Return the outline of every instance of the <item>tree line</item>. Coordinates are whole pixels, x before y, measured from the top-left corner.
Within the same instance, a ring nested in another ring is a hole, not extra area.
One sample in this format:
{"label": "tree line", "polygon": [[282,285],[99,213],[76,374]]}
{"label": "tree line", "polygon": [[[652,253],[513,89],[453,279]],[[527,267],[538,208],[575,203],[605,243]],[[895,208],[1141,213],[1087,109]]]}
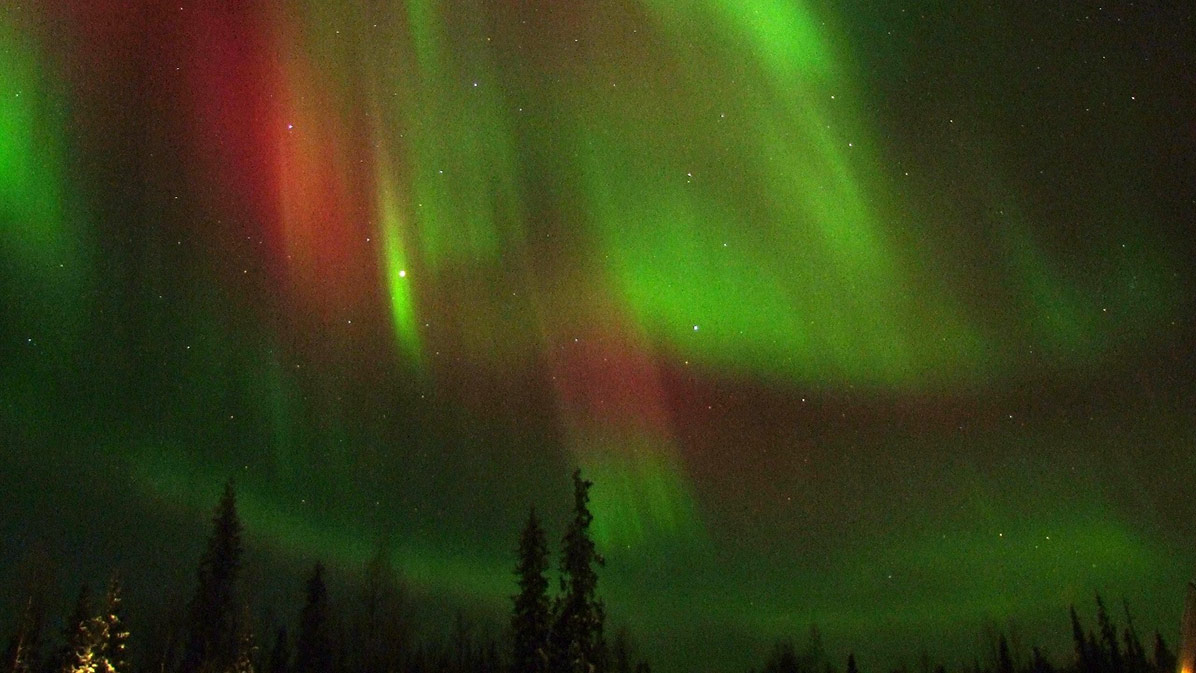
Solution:
{"label": "tree line", "polygon": [[[0,673],[652,673],[648,662],[634,655],[625,630],[607,642],[605,606],[598,593],[598,571],[604,564],[591,535],[590,482],[574,471],[571,516],[561,541],[557,591],[550,592],[550,554],[548,537],[533,507],[518,538],[515,573],[518,590],[512,597],[508,634],[502,641],[476,639],[460,614],[447,643],[412,642],[410,622],[402,607],[402,589],[383,549],[368,563],[355,619],[338,619],[331,606],[325,568],[317,561],[304,581],[304,598],[293,639],[285,626],[276,628],[269,647],[263,647],[253,629],[247,604],[240,602],[238,585],[242,570],[243,534],[232,481],[228,482],[213,514],[211,531],[197,569],[195,590],[178,625],[159,625],[166,634],[152,648],[131,657],[120,579],[113,575],[95,603],[87,586],[82,587],[55,644],[43,648],[43,614],[32,596],[21,607],[0,664]],[[1177,659],[1157,631],[1148,653],[1126,604],[1124,625],[1116,624],[1099,593],[1096,597],[1096,627],[1085,629],[1073,605],[1070,611],[1074,658],[1057,666],[1036,646],[1027,653],[1015,652],[1005,634],[994,636],[986,662],[954,669],[952,673],[1174,673]],[[777,641],[762,667],[748,673],[839,673],[838,667],[825,652],[817,627],[812,627],[806,647],[799,651],[792,640]],[[903,666],[869,673],[949,673],[945,665],[932,666],[924,655],[916,672]],[[861,673],[853,653],[845,659],[845,673]]]}
{"label": "tree line", "polygon": [[167,635],[156,639],[153,649],[131,658],[119,578],[112,577],[100,602],[94,606],[88,586],[84,586],[55,643],[42,644],[44,615],[38,600],[31,596],[18,612],[16,623],[0,663],[0,673],[410,673],[651,673],[646,661],[634,665],[626,635],[621,633],[609,646],[605,637],[605,609],[597,591],[598,570],[604,563],[591,536],[590,481],[583,479],[580,470],[573,472],[573,510],[560,547],[559,590],[550,596],[548,538],[533,507],[519,539],[516,568],[518,593],[512,597],[509,643],[474,638],[463,617],[459,615],[448,643],[411,643],[409,620],[402,610],[402,589],[383,549],[367,565],[357,614],[350,624],[336,616],[331,605],[325,567],[317,561],[304,581],[304,598],[293,637],[284,626],[276,628],[269,647],[263,647],[253,630],[248,605],[239,601],[239,585],[243,568],[243,532],[232,481],[227,483],[212,518],[211,531],[197,569],[195,590],[177,627],[158,625]]}
{"label": "tree line", "polygon": [[[1177,659],[1160,632],[1154,632],[1149,653],[1135,625],[1128,604],[1123,602],[1125,623],[1122,627],[1110,615],[1102,596],[1095,594],[1096,628],[1085,628],[1073,604],[1070,608],[1070,620],[1075,659],[1059,664],[1053,663],[1040,646],[1032,646],[1028,652],[1017,652],[1011,644],[1011,638],[1004,633],[989,632],[989,650],[983,663],[977,656],[970,665],[955,668],[951,673],[1176,673]],[[799,650],[790,638],[775,643],[760,673],[838,673],[840,669],[827,656],[817,627],[812,625],[806,647]],[[943,664],[932,665],[924,652],[914,670],[904,665],[874,672],[879,673],[949,673]],[[847,654],[844,673],[861,673],[854,654]]]}

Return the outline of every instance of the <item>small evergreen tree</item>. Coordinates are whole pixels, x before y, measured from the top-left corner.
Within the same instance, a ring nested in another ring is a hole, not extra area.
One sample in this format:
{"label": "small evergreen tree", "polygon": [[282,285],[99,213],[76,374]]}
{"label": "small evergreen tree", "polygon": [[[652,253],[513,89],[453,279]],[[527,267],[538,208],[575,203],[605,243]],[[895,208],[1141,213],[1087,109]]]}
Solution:
{"label": "small evergreen tree", "polygon": [[182,673],[197,673],[201,671],[227,671],[234,666],[238,648],[238,632],[236,606],[236,581],[241,565],[242,548],[241,544],[242,528],[237,512],[234,487],[231,479],[226,484],[213,518],[211,534],[198,571],[198,586],[190,607],[188,635],[182,662]]}
{"label": "small evergreen tree", "polygon": [[561,589],[563,593],[557,600],[554,623],[551,634],[550,670],[554,673],[605,673],[605,645],[603,637],[604,607],[597,595],[597,573],[595,568],[604,565],[604,560],[597,552],[589,530],[593,517],[589,509],[589,490],[593,483],[582,478],[579,468],[572,475],[574,487],[574,504],[573,517],[564,536],[561,569]]}
{"label": "small evergreen tree", "polygon": [[306,584],[305,603],[301,611],[299,629],[296,644],[295,661],[291,673],[330,673],[333,662],[333,651],[330,634],[330,611],[326,585],[324,579],[324,567],[318,562]]}
{"label": "small evergreen tree", "polygon": [[1014,665],[1010,651],[1008,640],[1003,633],[999,636],[998,647],[997,673],[1014,673]]}
{"label": "small evergreen tree", "polygon": [[612,650],[612,661],[613,669],[612,673],[633,673],[631,662],[630,646],[628,642],[628,636],[625,629],[620,629],[615,638]]}
{"label": "small evergreen tree", "polygon": [[287,639],[287,632],[285,627],[279,627],[276,632],[274,643],[267,664],[267,673],[287,673],[290,654]]}
{"label": "small evergreen tree", "polygon": [[800,673],[800,665],[794,644],[790,639],[775,643],[769,659],[763,669],[764,673]]}
{"label": "small evergreen tree", "polygon": [[511,621],[513,643],[512,670],[516,673],[544,673],[548,664],[548,643],[551,616],[547,593],[548,580],[545,574],[548,568],[548,552],[546,536],[532,507],[519,541],[518,560],[515,572],[518,577],[519,593],[513,597],[514,606]]}
{"label": "small evergreen tree", "polygon": [[1045,656],[1040,648],[1036,646],[1032,648],[1030,669],[1030,673],[1055,673],[1055,668]]}

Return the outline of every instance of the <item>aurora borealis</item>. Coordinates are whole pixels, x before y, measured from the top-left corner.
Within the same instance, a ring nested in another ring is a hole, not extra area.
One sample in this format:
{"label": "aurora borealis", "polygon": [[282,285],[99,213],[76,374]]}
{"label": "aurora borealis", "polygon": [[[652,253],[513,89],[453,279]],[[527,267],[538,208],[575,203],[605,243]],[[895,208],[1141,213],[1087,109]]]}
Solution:
{"label": "aurora borealis", "polygon": [[[1141,624],[1175,640],[1185,584],[1196,571],[1192,273],[1195,29],[1191,10],[971,3],[834,3],[817,0],[627,0],[595,2],[438,0],[30,1],[0,7],[0,485],[5,497],[3,568],[18,568],[31,548],[44,549],[66,578],[136,563],[147,577],[185,582],[221,484],[233,476],[260,576],[320,557],[334,572],[356,573],[382,538],[413,591],[434,601],[500,613],[513,590],[514,542],[530,504],[558,538],[574,465],[594,480],[595,531],[608,562],[599,579],[613,625],[625,624],[666,672],[697,665],[745,669],[778,635],[799,635],[817,621],[832,652],[855,650],[867,664],[927,649],[950,662],[971,655],[983,624],[1016,622],[1023,636],[1063,655],[1067,604],[1087,605],[1094,590],[1129,599]],[[131,602],[157,600],[153,588],[129,583]]]}

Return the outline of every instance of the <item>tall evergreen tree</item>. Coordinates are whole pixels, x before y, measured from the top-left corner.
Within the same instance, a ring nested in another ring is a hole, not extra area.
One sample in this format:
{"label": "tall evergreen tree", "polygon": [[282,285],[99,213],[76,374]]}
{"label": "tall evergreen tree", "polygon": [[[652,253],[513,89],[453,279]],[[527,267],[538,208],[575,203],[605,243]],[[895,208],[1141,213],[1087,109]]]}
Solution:
{"label": "tall evergreen tree", "polygon": [[1153,655],[1152,662],[1157,673],[1174,673],[1177,665],[1177,657],[1168,647],[1160,632],[1156,631],[1153,649]]}
{"label": "tall evergreen tree", "polygon": [[255,673],[256,669],[255,663],[257,647],[248,612],[248,606],[245,606],[241,617],[238,622],[237,646],[233,663],[230,673]]}
{"label": "tall evergreen tree", "polygon": [[349,649],[353,656],[355,667],[362,673],[385,673],[399,669],[409,640],[409,627],[404,614],[404,590],[390,562],[389,547],[381,542],[366,566],[360,596],[359,613]]}
{"label": "tall evergreen tree", "polygon": [[1129,608],[1128,601],[1123,600],[1123,606],[1126,617],[1126,626],[1122,635],[1125,648],[1125,664],[1127,673],[1148,673],[1150,666],[1144,647],[1134,625],[1132,615]]}
{"label": "tall evergreen tree", "polygon": [[1102,662],[1110,673],[1125,673],[1124,666],[1124,660],[1121,650],[1116,627],[1109,616],[1101,595],[1097,592],[1096,597],[1098,622],[1100,630],[1100,647],[1102,654]]}
{"label": "tall evergreen tree", "polygon": [[266,667],[266,673],[288,673],[288,665],[290,654],[287,638],[287,632],[285,627],[279,627],[276,633],[274,642]]}
{"label": "tall evergreen tree", "polygon": [[199,567],[196,593],[189,607],[189,629],[180,673],[198,673],[202,671],[227,671],[234,666],[238,648],[238,632],[236,605],[236,582],[241,566],[242,544],[242,527],[237,513],[234,487],[231,479],[226,484],[213,518],[211,534]]}
{"label": "tall evergreen tree", "polygon": [[550,607],[547,591],[548,550],[546,536],[532,507],[519,541],[518,560],[515,572],[518,577],[519,593],[513,597],[514,606],[511,621],[513,640],[512,672],[517,673],[544,673],[548,665],[548,641],[551,622]]}
{"label": "tall evergreen tree", "polygon": [[1076,656],[1076,668],[1079,673],[1096,673],[1095,653],[1093,652],[1085,635],[1074,606],[1070,606],[1070,619]]}
{"label": "tall evergreen tree", "polygon": [[301,611],[299,629],[297,636],[295,658],[292,673],[330,673],[333,662],[333,650],[331,638],[330,610],[326,585],[324,579],[324,567],[318,562],[306,584],[305,603]]}
{"label": "tall evergreen tree", "polygon": [[573,516],[563,540],[563,550],[561,566],[561,585],[562,595],[558,598],[551,636],[550,668],[553,673],[605,673],[605,645],[603,635],[605,615],[603,603],[597,596],[597,568],[605,563],[598,553],[589,531],[593,518],[589,508],[589,490],[593,483],[582,478],[580,468],[573,473],[574,495]]}
{"label": "tall evergreen tree", "polygon": [[73,673],[77,671],[94,670],[96,653],[96,642],[89,588],[83,584],[77,597],[75,605],[64,627],[63,631],[65,644],[59,667],[63,673]]}
{"label": "tall evergreen tree", "polygon": [[5,670],[14,673],[30,673],[38,668],[40,644],[44,615],[40,593],[31,593],[26,600],[18,617],[15,631],[5,650],[3,665]]}
{"label": "tall evergreen tree", "polygon": [[128,661],[127,641],[130,635],[125,625],[121,582],[114,574],[110,579],[105,597],[104,611],[98,618],[102,639],[101,647],[102,665],[110,673],[114,671],[122,673],[129,670]]}

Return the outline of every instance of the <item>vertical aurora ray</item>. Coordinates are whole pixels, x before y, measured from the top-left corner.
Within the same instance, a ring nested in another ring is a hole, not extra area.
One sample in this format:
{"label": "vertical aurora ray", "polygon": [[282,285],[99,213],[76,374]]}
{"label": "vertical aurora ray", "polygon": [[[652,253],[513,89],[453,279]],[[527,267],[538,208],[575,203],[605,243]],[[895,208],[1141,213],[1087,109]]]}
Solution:
{"label": "vertical aurora ray", "polygon": [[[514,215],[519,212],[520,197],[507,107],[502,97],[503,75],[496,67],[482,21],[485,13],[451,11],[436,0],[409,0],[406,5],[414,65],[401,69],[409,78],[395,82],[399,121],[410,144],[412,221],[418,229],[423,262],[434,272],[446,264],[484,265],[498,260],[507,245],[521,237],[521,225]],[[476,48],[457,53],[447,44],[450,34],[453,45],[473,44]]]}
{"label": "vertical aurora ray", "polygon": [[595,486],[592,493],[595,537],[600,544],[626,552],[659,550],[662,545],[702,543],[704,535],[691,487],[676,443],[674,425],[653,354],[626,319],[607,316],[608,331],[586,334],[555,355],[553,369],[560,415],[570,451]]}
{"label": "vertical aurora ray", "polygon": [[[404,226],[402,210],[384,149],[378,148],[375,153],[377,204],[377,220],[382,244],[380,261],[386,284],[392,325],[401,350],[416,364],[420,364],[421,352],[415,312],[415,295],[411,284],[404,235],[408,228]],[[376,141],[376,147],[382,142]]]}
{"label": "vertical aurora ray", "polygon": [[[36,7],[9,7],[0,13],[0,314],[4,323],[0,331],[28,347],[56,355],[38,375],[69,373],[69,356],[79,344],[78,339],[86,321],[90,295],[85,291],[91,278],[90,252],[91,230],[84,199],[71,181],[70,91],[59,62],[52,59]],[[1,397],[16,393],[37,376],[18,383],[20,372],[38,360],[21,362],[0,374],[5,392]],[[41,397],[45,387],[39,384],[31,398]]]}
{"label": "vertical aurora ray", "polygon": [[62,104],[57,102],[42,70],[32,31],[14,24],[14,11],[0,15],[0,218],[0,232],[4,237],[6,250],[18,252],[24,256],[48,261],[61,255],[68,241],[63,229],[62,156],[61,124]]}
{"label": "vertical aurora ray", "polygon": [[[942,288],[913,276],[884,226],[867,177],[875,163],[863,123],[851,109],[851,86],[826,49],[818,22],[798,5],[764,2],[738,8],[720,3],[691,3],[681,6],[647,3],[679,55],[678,72],[668,76],[690,85],[676,90],[666,107],[654,101],[650,85],[628,86],[626,79],[662,80],[661,75],[619,62],[605,64],[593,84],[622,78],[625,87],[611,87],[577,112],[587,128],[606,128],[602,134],[578,133],[579,163],[589,208],[622,296],[655,339],[688,358],[717,368],[808,381],[846,380],[885,386],[911,385],[957,373],[976,349],[976,334],[951,312],[955,300]],[[734,76],[709,76],[719,58],[741,57],[745,41],[754,60]],[[673,137],[678,113],[687,132],[715,139],[705,150]],[[900,290],[920,283],[923,292],[916,302]]]}

